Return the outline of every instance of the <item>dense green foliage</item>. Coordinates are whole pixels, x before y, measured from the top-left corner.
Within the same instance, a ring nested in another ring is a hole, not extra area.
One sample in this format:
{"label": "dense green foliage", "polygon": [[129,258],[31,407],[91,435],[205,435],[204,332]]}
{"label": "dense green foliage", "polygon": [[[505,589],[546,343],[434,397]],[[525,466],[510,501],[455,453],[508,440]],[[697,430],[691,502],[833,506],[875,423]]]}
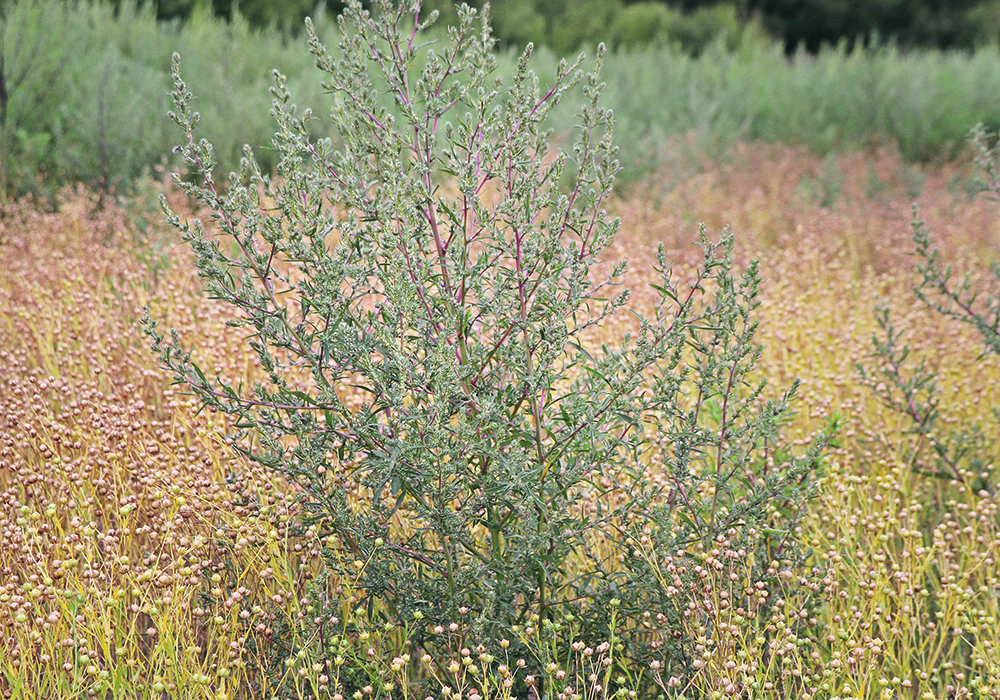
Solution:
{"label": "dense green foliage", "polygon": [[[245,143],[266,143],[274,129],[267,116],[269,75],[273,68],[287,76],[294,95],[314,103],[322,90],[309,73],[312,62],[300,48],[302,41],[275,29],[255,30],[242,18],[228,23],[200,13],[184,24],[158,22],[150,10],[123,3],[116,14],[109,5],[87,1],[66,5],[52,0],[20,0],[8,5],[0,24],[0,200],[67,182],[83,180],[112,190],[161,164],[172,143],[163,116],[168,108],[170,54],[175,50],[189,57],[188,81],[194,91],[214,98],[201,109],[203,133],[215,143],[220,178],[236,168]],[[823,152],[839,148],[860,148],[874,140],[897,142],[905,156],[914,160],[946,155],[961,144],[969,124],[1000,125],[1000,106],[992,97],[1000,92],[1000,56],[993,46],[972,52],[904,51],[892,48],[826,48],[814,56],[800,53],[787,58],[780,45],[757,39],[730,44],[722,40],[707,44],[698,56],[662,45],[612,51],[605,59],[605,79],[609,82],[604,99],[613,111],[622,148],[623,180],[629,182],[656,167],[673,137],[694,133],[700,149],[753,138],[806,144]],[[654,20],[641,19],[617,26],[624,46],[640,29],[656,19],[657,9],[636,5],[629,11],[654,13]],[[549,125],[562,135],[570,133],[574,107],[558,107],[549,115]],[[543,76],[554,76],[557,57],[545,50],[536,51],[536,69]],[[499,73],[510,76],[516,66],[517,53],[498,53]],[[327,15],[316,18],[314,24],[322,37],[335,40],[336,29]],[[275,163],[273,153],[258,155],[265,170]],[[319,132],[327,128],[317,120],[309,126]]]}
{"label": "dense green foliage", "polygon": [[[233,163],[240,146],[253,135],[268,133],[266,93],[260,93],[273,67],[299,73],[285,37],[275,30],[253,30],[244,20],[227,23],[203,14],[182,25],[159,23],[151,11],[124,3],[116,12],[109,4],[97,2],[63,3],[44,0],[22,0],[8,4],[0,23],[0,82],[6,87],[0,94],[0,201],[25,192],[45,191],[70,180],[114,189],[161,164],[170,142],[164,115],[168,106],[170,55],[178,49],[199,57],[205,69],[197,78],[196,85],[217,95],[219,101],[205,112],[227,164]],[[235,130],[225,127],[230,119],[239,124]]]}
{"label": "dense green foliage", "polygon": [[[559,50],[571,50],[585,42],[615,42],[621,25],[634,27],[629,39],[647,41],[670,36],[672,40],[724,33],[729,37],[733,28],[750,20],[759,20],[791,50],[803,43],[815,52],[822,43],[836,43],[842,39],[891,38],[909,46],[970,47],[985,41],[995,41],[1000,35],[1000,3],[993,0],[743,0],[739,2],[710,0],[495,0],[496,34],[500,41],[517,45],[530,41],[545,43]],[[315,0],[241,0],[237,8],[255,26],[301,27],[302,20],[320,4]],[[209,7],[219,16],[230,17],[236,4],[231,0],[155,0],[156,11],[162,19],[186,18]],[[424,4],[424,11],[439,9],[449,20],[457,17],[454,0],[438,0]],[[328,11],[338,15],[345,7],[343,0],[330,0],[324,3]]]}
{"label": "dense green foliage", "polygon": [[993,0],[749,0],[746,6],[751,12],[759,12],[769,31],[782,38],[790,49],[804,43],[812,51],[824,43],[836,43],[843,39],[892,39],[908,46],[970,47],[983,42],[995,42],[1000,34],[1000,4]]}

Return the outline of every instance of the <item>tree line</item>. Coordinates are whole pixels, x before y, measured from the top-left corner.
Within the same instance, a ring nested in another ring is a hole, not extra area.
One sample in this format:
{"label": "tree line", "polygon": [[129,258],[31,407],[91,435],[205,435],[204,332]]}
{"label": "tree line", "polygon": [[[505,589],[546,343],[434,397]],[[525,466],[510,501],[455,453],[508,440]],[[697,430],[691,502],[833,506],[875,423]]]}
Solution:
{"label": "tree line", "polygon": [[[895,41],[906,47],[965,48],[996,41],[1000,35],[1000,0],[724,0],[491,0],[496,35],[504,43],[515,45],[532,41],[562,53],[599,41],[626,47],[658,41],[672,43],[696,53],[705,43],[722,35],[728,43],[738,43],[748,29],[781,40],[789,51],[803,47],[812,53],[824,45],[845,41]],[[255,26],[277,25],[295,32],[305,17],[319,8],[316,0],[152,0],[161,19],[183,19],[205,8],[222,17],[230,17],[235,7]],[[425,0],[425,11],[438,10],[448,19],[455,16],[455,0]],[[345,0],[324,0],[325,11],[338,14],[344,9]],[[483,5],[485,0],[472,0],[472,4]]]}

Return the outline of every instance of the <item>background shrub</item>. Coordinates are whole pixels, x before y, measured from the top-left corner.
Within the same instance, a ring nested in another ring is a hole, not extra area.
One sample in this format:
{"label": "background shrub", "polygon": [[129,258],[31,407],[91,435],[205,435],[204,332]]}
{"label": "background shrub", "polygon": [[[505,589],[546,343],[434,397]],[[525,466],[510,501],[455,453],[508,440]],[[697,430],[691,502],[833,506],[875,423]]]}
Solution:
{"label": "background shrub", "polygon": [[[682,14],[654,5],[633,5],[624,10],[619,23],[599,12],[579,11],[594,31],[585,40],[594,44],[604,36],[621,45],[605,59],[606,103],[614,111],[623,167],[619,183],[632,184],[670,160],[679,147],[715,155],[737,141],[759,139],[807,145],[823,154],[895,142],[907,159],[917,161],[956,155],[970,123],[1000,124],[1000,109],[989,97],[1000,89],[1000,54],[986,44],[973,52],[904,51],[890,45],[849,48],[848,43],[788,57],[779,43],[768,40],[754,21],[734,27],[732,5]],[[84,182],[113,191],[128,190],[138,177],[160,167],[173,146],[161,119],[168,106],[170,53],[178,49],[192,60],[187,81],[198,94],[213,94],[213,101],[201,108],[203,133],[215,143],[220,181],[238,168],[244,144],[267,143],[273,134],[265,88],[275,67],[288,77],[289,86],[304,103],[316,102],[322,90],[295,35],[272,27],[256,28],[239,14],[226,21],[202,10],[181,23],[158,21],[148,5],[18,0],[6,3],[0,17],[1,73],[7,97],[0,96],[0,194],[7,200],[29,192],[51,196],[62,182]],[[516,0],[495,21],[519,33],[496,56],[500,75],[513,76],[523,41],[545,41],[550,29],[543,14]],[[571,140],[575,109],[556,107],[547,117],[559,140]],[[535,53],[536,71],[547,79],[556,74],[559,53],[542,47]],[[316,32],[333,45],[338,38],[331,14],[314,17]],[[276,165],[277,155],[263,149],[257,156],[264,170]],[[654,44],[638,45],[640,24],[645,37],[655,26],[660,37]],[[318,137],[334,134],[317,119],[309,125]],[[579,43],[568,35],[560,51]],[[569,32],[569,20],[557,24]]]}

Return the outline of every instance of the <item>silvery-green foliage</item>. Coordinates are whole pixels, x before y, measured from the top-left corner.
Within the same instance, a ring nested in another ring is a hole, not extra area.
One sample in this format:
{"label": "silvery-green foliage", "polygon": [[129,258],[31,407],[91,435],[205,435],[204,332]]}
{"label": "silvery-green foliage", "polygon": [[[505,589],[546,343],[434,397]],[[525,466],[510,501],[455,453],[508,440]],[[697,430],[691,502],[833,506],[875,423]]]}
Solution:
{"label": "silvery-green foliage", "polygon": [[[329,116],[336,139],[312,138],[312,112],[294,107],[283,76],[276,73],[273,108],[279,164],[274,177],[261,172],[250,150],[227,190],[215,182],[212,147],[194,136],[198,119],[175,58],[174,118],[188,138],[178,150],[201,180],[176,182],[214,213],[214,232],[169,214],[197,255],[197,267],[209,293],[236,312],[231,323],[258,355],[262,380],[250,388],[204,374],[175,336],[169,344],[146,322],[163,362],[210,407],[234,418],[233,444],[248,458],[289,477],[301,490],[301,517],[326,539],[325,558],[333,574],[357,578],[372,612],[395,619],[471,620],[481,634],[500,634],[536,613],[543,619],[590,602],[581,613],[596,636],[615,596],[636,615],[657,593],[652,577],[620,561],[638,531],[648,526],[664,546],[676,550],[735,528],[741,532],[772,517],[765,504],[783,498],[818,461],[818,449],[754,477],[766,445],[774,445],[788,399],[767,403],[747,377],[759,354],[752,318],[759,282],[756,263],[736,277],[729,234],[718,244],[703,239],[705,263],[692,281],[681,285],[661,250],[655,315],[614,345],[594,346],[587,340],[610,315],[629,312],[623,263],[597,274],[619,225],[605,210],[617,168],[610,113],[600,105],[602,48],[592,69],[562,61],[553,84],[542,86],[529,67],[530,45],[508,85],[496,80],[488,18],[464,7],[445,41],[427,44],[414,6],[382,1],[370,12],[353,2],[341,21],[341,43],[335,58],[309,28],[309,44],[330,96]],[[570,148],[557,150],[543,124],[549,111],[578,83],[585,98]]]}

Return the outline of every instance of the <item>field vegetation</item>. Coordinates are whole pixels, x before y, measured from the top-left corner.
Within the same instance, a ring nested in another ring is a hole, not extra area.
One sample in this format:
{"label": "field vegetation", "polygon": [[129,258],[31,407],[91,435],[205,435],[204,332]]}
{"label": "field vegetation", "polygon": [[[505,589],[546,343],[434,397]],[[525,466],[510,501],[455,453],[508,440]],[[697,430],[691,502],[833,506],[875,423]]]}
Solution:
{"label": "field vegetation", "polygon": [[[487,473],[503,451],[485,445],[453,487],[438,525],[412,490],[381,499],[354,467],[391,470],[414,455],[404,433],[382,464],[349,443],[307,464],[310,436],[335,428],[374,441],[363,420],[389,364],[431,354],[404,327],[399,354],[379,347],[336,392],[344,413],[308,423],[315,377],[288,359],[295,346],[267,345],[284,334],[280,304],[327,262],[316,246],[283,256],[238,253],[239,245],[272,244],[301,221],[338,221],[334,206],[295,220],[298,193],[315,184],[288,161],[312,137],[278,101],[280,176],[271,180],[247,165],[231,190],[214,190],[195,138],[182,153],[192,168],[182,179],[143,179],[130,197],[79,187],[52,189],[52,200],[6,199],[0,218],[0,383],[0,693],[9,698],[546,698],[772,698],[877,699],[1000,698],[1000,508],[995,464],[1000,450],[996,251],[1000,234],[998,188],[998,159],[982,129],[958,160],[915,162],[889,142],[843,153],[737,134],[707,150],[698,130],[674,138],[625,189],[602,191],[589,206],[621,218],[616,236],[610,219],[588,280],[611,275],[617,290],[628,288],[628,314],[617,300],[573,338],[580,355],[549,380],[547,390],[576,393],[534,446],[557,443],[592,391],[602,400],[620,389],[610,371],[627,334],[643,337],[638,315],[659,320],[683,291],[705,290],[706,305],[676,312],[687,340],[658,359],[700,391],[737,380],[742,423],[726,415],[727,403],[707,401],[686,432],[664,418],[659,428],[700,447],[687,462],[645,422],[634,443],[610,438],[600,415],[586,446],[567,442],[566,453],[581,463],[602,458],[571,485],[539,489],[538,503],[574,551],[543,550],[547,535],[523,508],[493,527]],[[440,475],[454,434],[492,426],[475,411],[455,411],[442,423],[420,423],[421,394],[392,405],[410,423],[377,423],[419,434]],[[462,348],[504,386],[517,384],[518,347],[494,366],[490,329]],[[600,157],[594,167],[547,180],[545,165],[535,162],[548,207],[581,182],[605,183]],[[344,327],[382,308],[422,314],[403,294],[339,310]],[[149,352],[150,316],[191,345],[191,356]],[[376,280],[380,239],[361,237],[374,219],[349,219],[368,256],[353,264]],[[402,178],[392,183],[394,217],[432,196]],[[476,214],[482,221],[521,222],[500,188]],[[662,365],[652,364],[635,383],[685,409],[699,404],[647,378]],[[260,259],[275,273],[269,295],[246,296]],[[544,260],[568,280],[549,299],[570,298],[575,280],[554,255]],[[480,285],[517,269],[518,259],[479,269]],[[722,452],[730,425],[745,429],[745,452]],[[696,246],[702,224],[710,241],[732,228],[731,248]],[[160,194],[188,242],[164,223],[152,197]],[[177,120],[190,128],[189,98],[176,82]],[[606,117],[595,96],[583,116],[601,133]],[[473,576],[454,572],[444,562],[446,552],[462,553]],[[428,378],[438,395],[461,396],[466,387]],[[497,137],[515,158],[531,163],[531,149]],[[364,201],[368,189],[344,187],[337,202]],[[614,404],[626,429],[639,399]],[[442,202],[459,201],[461,182],[441,184]],[[462,327],[441,296],[424,303]],[[480,549],[448,546],[464,535],[491,544]],[[744,470],[725,480],[711,467],[732,462]],[[512,402],[528,423],[545,409]],[[580,104],[583,92],[566,91],[563,107]],[[243,277],[217,272],[243,259]],[[691,501],[656,500],[673,489]],[[708,263],[715,275],[692,283]],[[193,219],[207,227],[204,246]]]}
{"label": "field vegetation", "polygon": [[[296,492],[279,478],[234,458],[224,443],[224,422],[177,389],[170,389],[138,330],[142,303],[186,336],[200,338],[197,355],[203,366],[240,377],[256,372],[247,348],[229,333],[219,308],[202,297],[187,253],[161,225],[139,229],[144,212],[107,204],[87,192],[66,190],[57,214],[26,206],[6,209],[1,244],[9,262],[3,284],[2,545],[2,690],[9,697],[255,697],[365,694],[402,697],[407,683],[422,680],[429,695],[503,696],[503,680],[527,672],[459,618],[439,632],[414,618],[386,628],[375,611],[353,610],[350,579],[333,588],[342,611],[320,626],[305,625],[317,606],[315,583],[324,570],[317,533],[297,528]],[[894,698],[995,697],[1000,690],[997,557],[1000,547],[995,470],[999,442],[990,409],[999,403],[996,356],[983,354],[982,338],[967,325],[929,313],[910,291],[920,281],[909,255],[914,177],[922,183],[916,200],[946,259],[971,274],[975,285],[991,284],[984,268],[999,235],[995,204],[981,198],[970,202],[962,186],[972,174],[959,166],[914,168],[890,150],[824,160],[801,149],[757,143],[738,146],[680,184],[669,170],[613,206],[624,222],[613,252],[636,263],[630,275],[641,298],[651,247],[662,240],[677,257],[692,256],[698,221],[735,227],[739,258],[761,257],[766,270],[758,318],[764,352],[757,371],[777,387],[802,379],[788,442],[804,445],[836,415],[841,426],[797,535],[813,552],[789,580],[764,630],[752,630],[742,588],[768,565],[750,560],[738,585],[709,576],[711,596],[740,602],[716,609],[715,625],[695,634],[691,652],[702,665],[672,691],[694,698],[735,687],[741,697]],[[874,367],[872,337],[881,334],[874,308],[883,300],[914,355],[907,364],[938,372],[935,433],[920,435],[910,419],[878,399],[889,385],[862,382],[855,363]],[[572,620],[556,632],[541,629],[524,660],[546,689],[564,681],[585,697],[597,697],[589,678],[610,647],[574,645]],[[979,425],[983,436],[960,460],[960,475],[922,474],[934,462],[929,441]],[[443,636],[442,657],[425,661],[406,642],[417,631]],[[343,648],[332,658],[312,658],[317,633],[327,635]],[[632,669],[621,687],[642,691],[657,671]],[[614,318],[601,329],[601,339],[614,342],[631,322]],[[833,163],[842,183],[834,197],[819,187]],[[692,551],[693,564],[712,553]]]}
{"label": "field vegetation", "polygon": [[[268,144],[275,127],[268,114],[273,70],[283,72],[296,99],[305,105],[323,105],[322,91],[301,37],[273,27],[255,28],[238,15],[230,23],[201,11],[184,23],[158,21],[150,6],[124,2],[117,7],[95,0],[66,3],[49,0],[19,0],[6,4],[0,14],[0,84],[0,203],[27,192],[46,196],[69,181],[111,191],[128,191],[137,177],[162,167],[176,142],[164,114],[169,108],[171,53],[184,55],[187,81],[199,99],[203,135],[214,143],[221,177],[237,169],[244,144]],[[1000,91],[1000,55],[992,42],[961,50],[902,49],[891,43],[826,44],[815,53],[787,52],[782,43],[753,28],[727,28],[724,24],[686,33],[687,39],[643,44],[624,41],[604,59],[605,105],[614,111],[622,165],[619,186],[637,182],[666,163],[678,149],[694,150],[693,163],[705,153],[719,154],[738,140],[761,140],[806,146],[821,155],[895,143],[907,161],[924,162],[956,156],[971,125],[981,122],[1000,128],[1000,109],[991,97]],[[559,133],[569,133],[580,96],[551,112],[548,123]],[[554,76],[559,54],[542,45],[535,53],[534,68],[543,79]],[[499,52],[499,74],[509,77],[514,71],[523,41]],[[318,33],[331,47],[337,43],[336,25],[329,13],[314,17]],[[276,155],[263,150],[258,156],[264,167],[274,167]],[[316,120],[311,127],[324,134],[324,123]]]}

